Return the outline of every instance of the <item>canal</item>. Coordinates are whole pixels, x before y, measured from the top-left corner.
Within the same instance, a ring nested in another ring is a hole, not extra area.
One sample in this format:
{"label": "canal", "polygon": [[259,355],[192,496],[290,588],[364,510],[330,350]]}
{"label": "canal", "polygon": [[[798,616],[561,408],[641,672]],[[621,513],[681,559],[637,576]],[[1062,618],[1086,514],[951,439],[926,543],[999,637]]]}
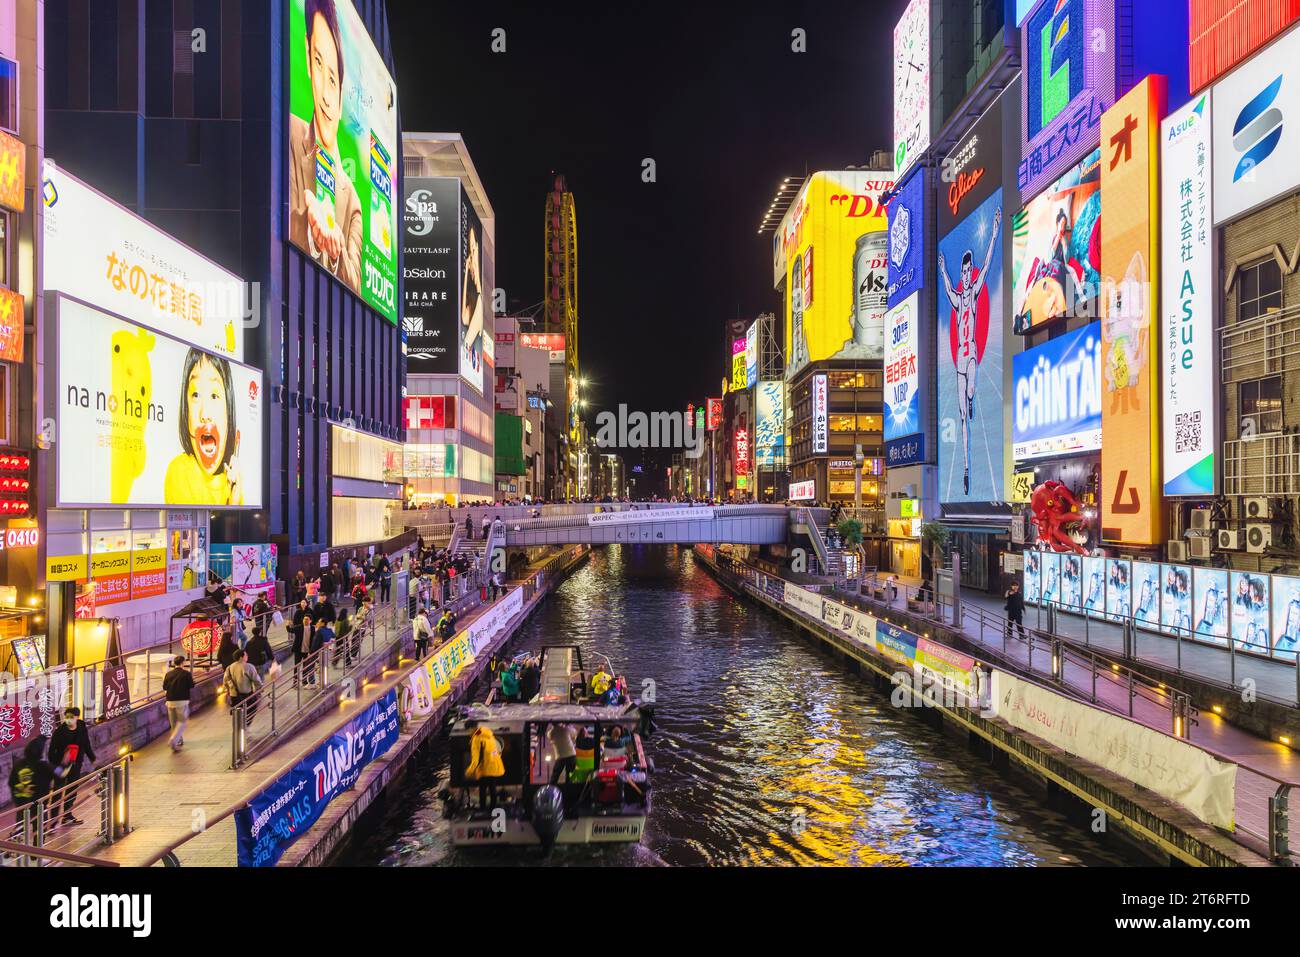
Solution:
{"label": "canal", "polygon": [[[647,743],[655,764],[653,805],[643,841],[635,846],[558,848],[546,863],[634,865],[1111,865],[1147,863],[1147,859],[1117,837],[1093,834],[1077,813],[1054,810],[1036,785],[994,769],[959,740],[890,705],[889,698],[801,637],[792,625],[728,594],[686,550],[656,546],[600,547],[526,623],[507,655],[565,641],[608,655],[634,689],[654,681],[658,730]],[[445,737],[429,741],[416,764],[360,824],[337,863],[352,865],[421,866],[542,864],[539,850],[453,849],[438,795],[448,781]],[[486,696],[486,685],[476,689],[475,701]]]}

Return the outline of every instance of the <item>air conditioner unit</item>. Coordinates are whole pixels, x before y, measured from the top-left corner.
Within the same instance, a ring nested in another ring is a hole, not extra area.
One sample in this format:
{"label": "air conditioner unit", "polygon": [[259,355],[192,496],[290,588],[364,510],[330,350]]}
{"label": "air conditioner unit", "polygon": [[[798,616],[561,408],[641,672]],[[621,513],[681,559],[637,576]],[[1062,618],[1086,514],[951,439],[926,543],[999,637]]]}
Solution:
{"label": "air conditioner unit", "polygon": [[1198,536],[1187,539],[1188,551],[1188,557],[1195,559],[1207,559],[1211,557],[1212,547],[1212,539],[1208,536]]}
{"label": "air conditioner unit", "polygon": [[1243,500],[1243,517],[1249,520],[1266,521],[1273,519],[1273,509],[1272,500],[1267,497],[1248,497]]}
{"label": "air conditioner unit", "polygon": [[1188,557],[1188,546],[1186,541],[1182,540],[1169,540],[1167,543],[1167,553],[1168,559],[1172,562],[1179,562],[1186,561]]}
{"label": "air conditioner unit", "polygon": [[1261,523],[1252,523],[1247,525],[1245,534],[1246,550],[1253,553],[1262,553],[1272,545],[1273,529],[1272,525]]}
{"label": "air conditioner unit", "polygon": [[1216,534],[1216,544],[1218,549],[1222,551],[1235,550],[1239,550],[1243,548],[1242,533],[1241,529],[1219,529]]}
{"label": "air conditioner unit", "polygon": [[1211,527],[1211,513],[1210,509],[1204,508],[1196,508],[1191,511],[1190,516],[1190,528],[1194,531],[1208,531]]}

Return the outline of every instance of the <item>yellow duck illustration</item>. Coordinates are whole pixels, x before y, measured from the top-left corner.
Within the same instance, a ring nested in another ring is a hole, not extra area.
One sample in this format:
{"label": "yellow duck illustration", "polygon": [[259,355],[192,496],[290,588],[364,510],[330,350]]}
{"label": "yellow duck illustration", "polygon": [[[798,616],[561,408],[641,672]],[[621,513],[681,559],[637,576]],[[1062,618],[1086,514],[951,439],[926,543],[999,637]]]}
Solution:
{"label": "yellow duck illustration", "polygon": [[146,463],[144,436],[152,394],[152,379],[149,355],[155,344],[155,335],[144,329],[129,330],[123,329],[112,334],[112,386],[109,403],[111,451],[111,502],[122,504],[129,503],[133,483],[143,473]]}

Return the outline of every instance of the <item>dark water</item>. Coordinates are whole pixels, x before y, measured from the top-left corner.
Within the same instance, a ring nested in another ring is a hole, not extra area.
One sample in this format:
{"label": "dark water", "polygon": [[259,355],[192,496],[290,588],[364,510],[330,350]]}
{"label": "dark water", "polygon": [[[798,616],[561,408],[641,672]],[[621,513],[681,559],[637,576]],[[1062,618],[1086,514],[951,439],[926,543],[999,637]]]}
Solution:
{"label": "dark water", "polygon": [[[653,805],[640,845],[558,848],[548,863],[634,865],[1105,865],[1145,863],[1145,859],[1120,842],[1100,837],[1047,806],[1040,790],[1021,787],[956,740],[890,705],[889,699],[796,635],[794,627],[728,595],[687,551],[646,545],[599,548],[527,623],[510,651],[535,650],[545,643],[572,642],[609,656],[634,689],[654,680],[659,730],[647,743],[655,764]],[[418,866],[542,863],[533,849],[453,849],[437,795],[446,783],[446,742],[437,739],[425,748],[420,764],[364,823],[340,864]]]}

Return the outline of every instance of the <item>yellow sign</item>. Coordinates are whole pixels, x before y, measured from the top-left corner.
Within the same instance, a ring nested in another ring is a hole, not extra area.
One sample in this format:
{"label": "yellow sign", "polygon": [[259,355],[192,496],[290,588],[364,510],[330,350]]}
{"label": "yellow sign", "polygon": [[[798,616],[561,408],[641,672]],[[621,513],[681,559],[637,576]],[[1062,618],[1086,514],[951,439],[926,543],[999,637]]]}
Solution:
{"label": "yellow sign", "polygon": [[47,556],[47,562],[46,577],[47,581],[77,581],[87,578],[87,555],[77,555],[75,556]]}
{"label": "yellow sign", "polygon": [[90,561],[91,576],[97,578],[128,573],[131,567],[131,552],[127,551],[101,553],[92,555]]}
{"label": "yellow sign", "polygon": [[132,572],[159,570],[166,567],[166,548],[157,549],[140,549],[132,552],[131,567]]}
{"label": "yellow sign", "polygon": [[791,379],[808,364],[830,358],[859,359],[883,359],[888,241],[887,218],[879,196],[894,185],[893,173],[855,170],[813,173],[782,222],[779,240],[784,249],[786,265],[786,317],[784,335],[786,346],[786,379]]}
{"label": "yellow sign", "polygon": [[1150,545],[1161,540],[1159,376],[1153,358],[1159,355],[1160,341],[1155,317],[1159,316],[1158,285],[1151,271],[1159,265],[1159,217],[1158,158],[1159,128],[1166,104],[1166,78],[1149,75],[1101,116],[1101,181],[1102,229],[1101,254],[1102,374],[1103,384],[1102,415],[1101,538],[1110,541]]}
{"label": "yellow sign", "polygon": [[1035,484],[1035,472],[1031,470],[1015,472],[1012,480],[1010,502],[1015,503],[1026,503],[1030,501]]}
{"label": "yellow sign", "polygon": [[463,631],[443,646],[429,659],[423,664],[428,677],[430,690],[432,698],[436,699],[449,692],[452,680],[469,664],[474,660],[468,631]]}

